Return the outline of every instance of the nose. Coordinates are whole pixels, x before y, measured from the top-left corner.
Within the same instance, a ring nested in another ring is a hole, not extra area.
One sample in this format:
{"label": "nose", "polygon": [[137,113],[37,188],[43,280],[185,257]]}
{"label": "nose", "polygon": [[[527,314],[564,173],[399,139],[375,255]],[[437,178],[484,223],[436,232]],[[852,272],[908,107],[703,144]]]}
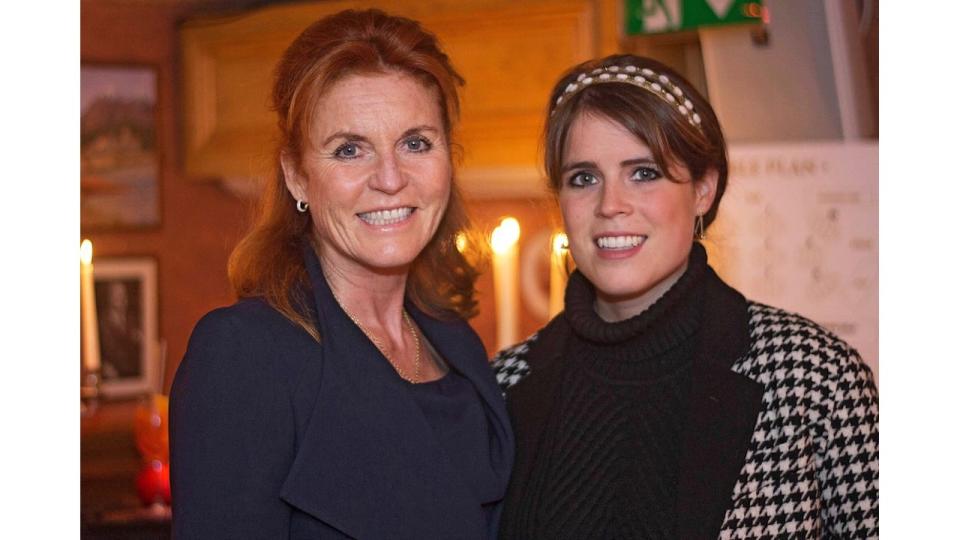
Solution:
{"label": "nose", "polygon": [[600,199],[598,202],[596,212],[599,217],[611,218],[623,214],[629,214],[632,208],[624,191],[625,187],[620,182],[612,181],[608,181],[603,183],[600,193]]}
{"label": "nose", "polygon": [[402,190],[409,182],[408,178],[401,169],[396,157],[391,153],[387,153],[380,158],[370,184],[373,189],[389,194],[395,194]]}

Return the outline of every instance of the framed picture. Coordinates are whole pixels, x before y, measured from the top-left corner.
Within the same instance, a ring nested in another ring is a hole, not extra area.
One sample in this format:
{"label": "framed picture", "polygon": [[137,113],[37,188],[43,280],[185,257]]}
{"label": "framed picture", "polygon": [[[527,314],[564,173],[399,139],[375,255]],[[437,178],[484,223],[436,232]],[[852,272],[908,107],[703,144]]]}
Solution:
{"label": "framed picture", "polygon": [[160,225],[159,182],[159,162],[157,144],[157,69],[150,66],[81,63],[81,230],[133,229],[153,227]]}
{"label": "framed picture", "polygon": [[157,269],[155,260],[148,257],[126,258],[114,258],[104,257],[96,260],[94,267],[94,285],[101,360],[101,392],[106,397],[121,397],[156,391],[160,373],[157,333]]}

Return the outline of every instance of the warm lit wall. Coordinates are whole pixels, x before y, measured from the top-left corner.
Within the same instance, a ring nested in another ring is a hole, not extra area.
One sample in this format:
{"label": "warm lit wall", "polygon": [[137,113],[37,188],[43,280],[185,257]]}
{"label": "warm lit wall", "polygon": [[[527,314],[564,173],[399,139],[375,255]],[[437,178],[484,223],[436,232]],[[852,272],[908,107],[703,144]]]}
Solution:
{"label": "warm lit wall", "polygon": [[172,2],[138,3],[99,0],[81,2],[81,59],[85,61],[153,64],[158,70],[158,148],[160,159],[159,182],[162,224],[156,229],[133,232],[83,231],[83,236],[93,239],[96,257],[146,255],[155,257],[158,263],[159,313],[158,335],[168,343],[166,387],[183,353],[192,327],[205,312],[216,306],[232,303],[233,298],[226,279],[226,263],[230,250],[237,239],[246,215],[244,202],[213,184],[188,182],[182,177],[178,163],[178,121],[176,24],[185,7]]}
{"label": "warm lit wall", "polygon": [[[161,189],[162,223],[158,229],[140,232],[92,232],[84,234],[94,240],[97,256],[128,255],[151,255],[158,259],[160,313],[158,335],[168,342],[166,387],[172,375],[183,353],[193,324],[208,310],[234,301],[226,280],[226,260],[231,248],[242,231],[246,202],[214,182],[192,182],[182,174],[182,107],[179,76],[182,72],[177,24],[182,19],[196,17],[196,7],[205,2],[133,2],[129,0],[83,0],[81,14],[81,55],[84,60],[148,63],[159,68],[159,148],[161,159]],[[825,75],[829,57],[821,42],[812,53],[802,50],[783,60],[784,47],[808,25],[814,25],[823,35],[823,22],[808,11],[776,1],[777,13],[770,30],[775,39],[766,49],[752,46],[744,29],[717,29],[704,38],[705,53],[715,64],[724,58],[736,63],[747,52],[792,73],[804,69],[806,82],[831,96],[832,84]],[[766,138],[835,138],[840,130],[835,98],[823,100],[815,115],[810,107],[781,107],[769,100],[782,99],[783,92],[770,77],[771,70],[766,68],[739,77],[761,77],[767,86],[755,81],[749,100],[770,105],[764,109],[781,115],[803,110],[804,119],[782,118],[767,128]],[[469,204],[478,226],[490,230],[501,215],[512,214],[519,219],[524,232],[520,247],[530,240],[530,233],[556,224],[556,213],[548,198],[531,199],[474,199]],[[595,0],[591,3],[597,24],[594,48],[607,53],[616,48],[617,3],[612,0]],[[488,272],[480,281],[480,315],[472,322],[491,353],[495,342],[492,279]],[[711,70],[710,90],[720,115],[738,110],[724,97],[737,94],[742,85],[715,78],[718,72],[728,78],[731,69]],[[752,140],[764,119],[756,115],[726,114],[725,127],[732,140]],[[545,320],[524,310],[518,335],[524,336],[539,327]],[[806,17],[788,17],[784,9],[800,9]],[[504,0],[486,3],[470,0],[469,5],[506,5]],[[724,48],[724,37],[746,50]],[[404,5],[403,0],[383,2],[395,10]],[[739,70],[745,65],[755,66],[756,62],[739,63]],[[483,83],[471,80],[473,88]],[[519,4],[534,5],[539,2],[530,1]],[[808,95],[820,95],[808,89]],[[451,3],[437,0],[437,5]]]}
{"label": "warm lit wall", "polygon": [[[538,248],[530,244],[539,232],[546,229],[551,231],[560,226],[559,212],[551,198],[514,200],[513,199],[475,200],[468,203],[471,215],[477,228],[488,234],[498,225],[500,219],[507,215],[517,218],[521,226],[520,251]],[[496,353],[496,326],[492,266],[488,264],[487,268],[478,283],[480,314],[471,321],[472,326],[479,334],[490,355]],[[522,340],[547,323],[547,319],[538,317],[520,300],[521,308],[517,336]],[[543,267],[545,277],[548,266]],[[546,255],[541,261],[547,262]]]}
{"label": "warm lit wall", "polygon": [[[159,337],[167,341],[166,389],[184,352],[192,327],[203,314],[215,307],[232,303],[235,299],[226,280],[226,264],[230,250],[244,229],[249,203],[215,183],[191,182],[182,173],[180,130],[177,34],[176,25],[187,8],[170,3],[133,3],[124,1],[90,0],[82,2],[81,33],[81,56],[84,61],[144,63],[155,65],[159,72],[158,105],[158,146],[161,162],[160,183],[162,222],[159,228],[137,232],[84,231],[83,235],[94,240],[97,257],[136,255],[154,256],[158,262],[159,300]],[[504,214],[517,217],[522,226],[521,249],[525,248],[533,233],[557,225],[556,211],[549,198],[534,199],[475,199],[468,202],[475,224],[482,230],[490,231]],[[480,315],[471,321],[490,353],[495,352],[495,327],[492,276],[488,270],[479,281]],[[541,326],[546,320],[522,308],[518,336],[525,337]]]}

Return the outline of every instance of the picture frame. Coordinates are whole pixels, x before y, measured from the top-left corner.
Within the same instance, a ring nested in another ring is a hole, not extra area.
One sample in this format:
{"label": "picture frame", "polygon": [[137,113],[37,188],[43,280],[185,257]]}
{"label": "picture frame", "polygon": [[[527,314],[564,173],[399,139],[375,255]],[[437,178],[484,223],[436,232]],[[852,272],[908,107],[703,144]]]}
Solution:
{"label": "picture frame", "polygon": [[158,146],[158,68],[147,64],[124,64],[81,62],[81,107],[80,130],[81,152],[81,231],[139,229],[159,227],[161,222],[160,195],[160,154]]}
{"label": "picture frame", "polygon": [[101,378],[100,389],[102,396],[109,398],[130,397],[158,391],[160,373],[158,340],[157,336],[158,318],[157,261],[150,257],[103,257],[97,259],[94,265],[94,286],[99,337]]}

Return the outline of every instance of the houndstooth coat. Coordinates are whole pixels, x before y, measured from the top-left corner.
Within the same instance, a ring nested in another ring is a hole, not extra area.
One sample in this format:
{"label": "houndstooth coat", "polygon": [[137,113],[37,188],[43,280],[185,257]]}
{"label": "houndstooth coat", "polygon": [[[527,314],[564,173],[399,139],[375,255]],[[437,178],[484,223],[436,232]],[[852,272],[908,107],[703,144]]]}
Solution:
{"label": "houndstooth coat", "polygon": [[[677,538],[877,538],[879,533],[878,482],[878,398],[872,375],[853,348],[818,325],[795,314],[746,300],[709,271],[714,281],[704,320],[708,321],[695,362],[690,415],[684,438],[678,494]],[[570,330],[562,316],[525,341],[496,355],[493,363],[498,381],[505,393],[517,440],[517,459],[504,512],[510,512],[509,499],[524,496],[525,485],[562,371],[564,341]]]}

